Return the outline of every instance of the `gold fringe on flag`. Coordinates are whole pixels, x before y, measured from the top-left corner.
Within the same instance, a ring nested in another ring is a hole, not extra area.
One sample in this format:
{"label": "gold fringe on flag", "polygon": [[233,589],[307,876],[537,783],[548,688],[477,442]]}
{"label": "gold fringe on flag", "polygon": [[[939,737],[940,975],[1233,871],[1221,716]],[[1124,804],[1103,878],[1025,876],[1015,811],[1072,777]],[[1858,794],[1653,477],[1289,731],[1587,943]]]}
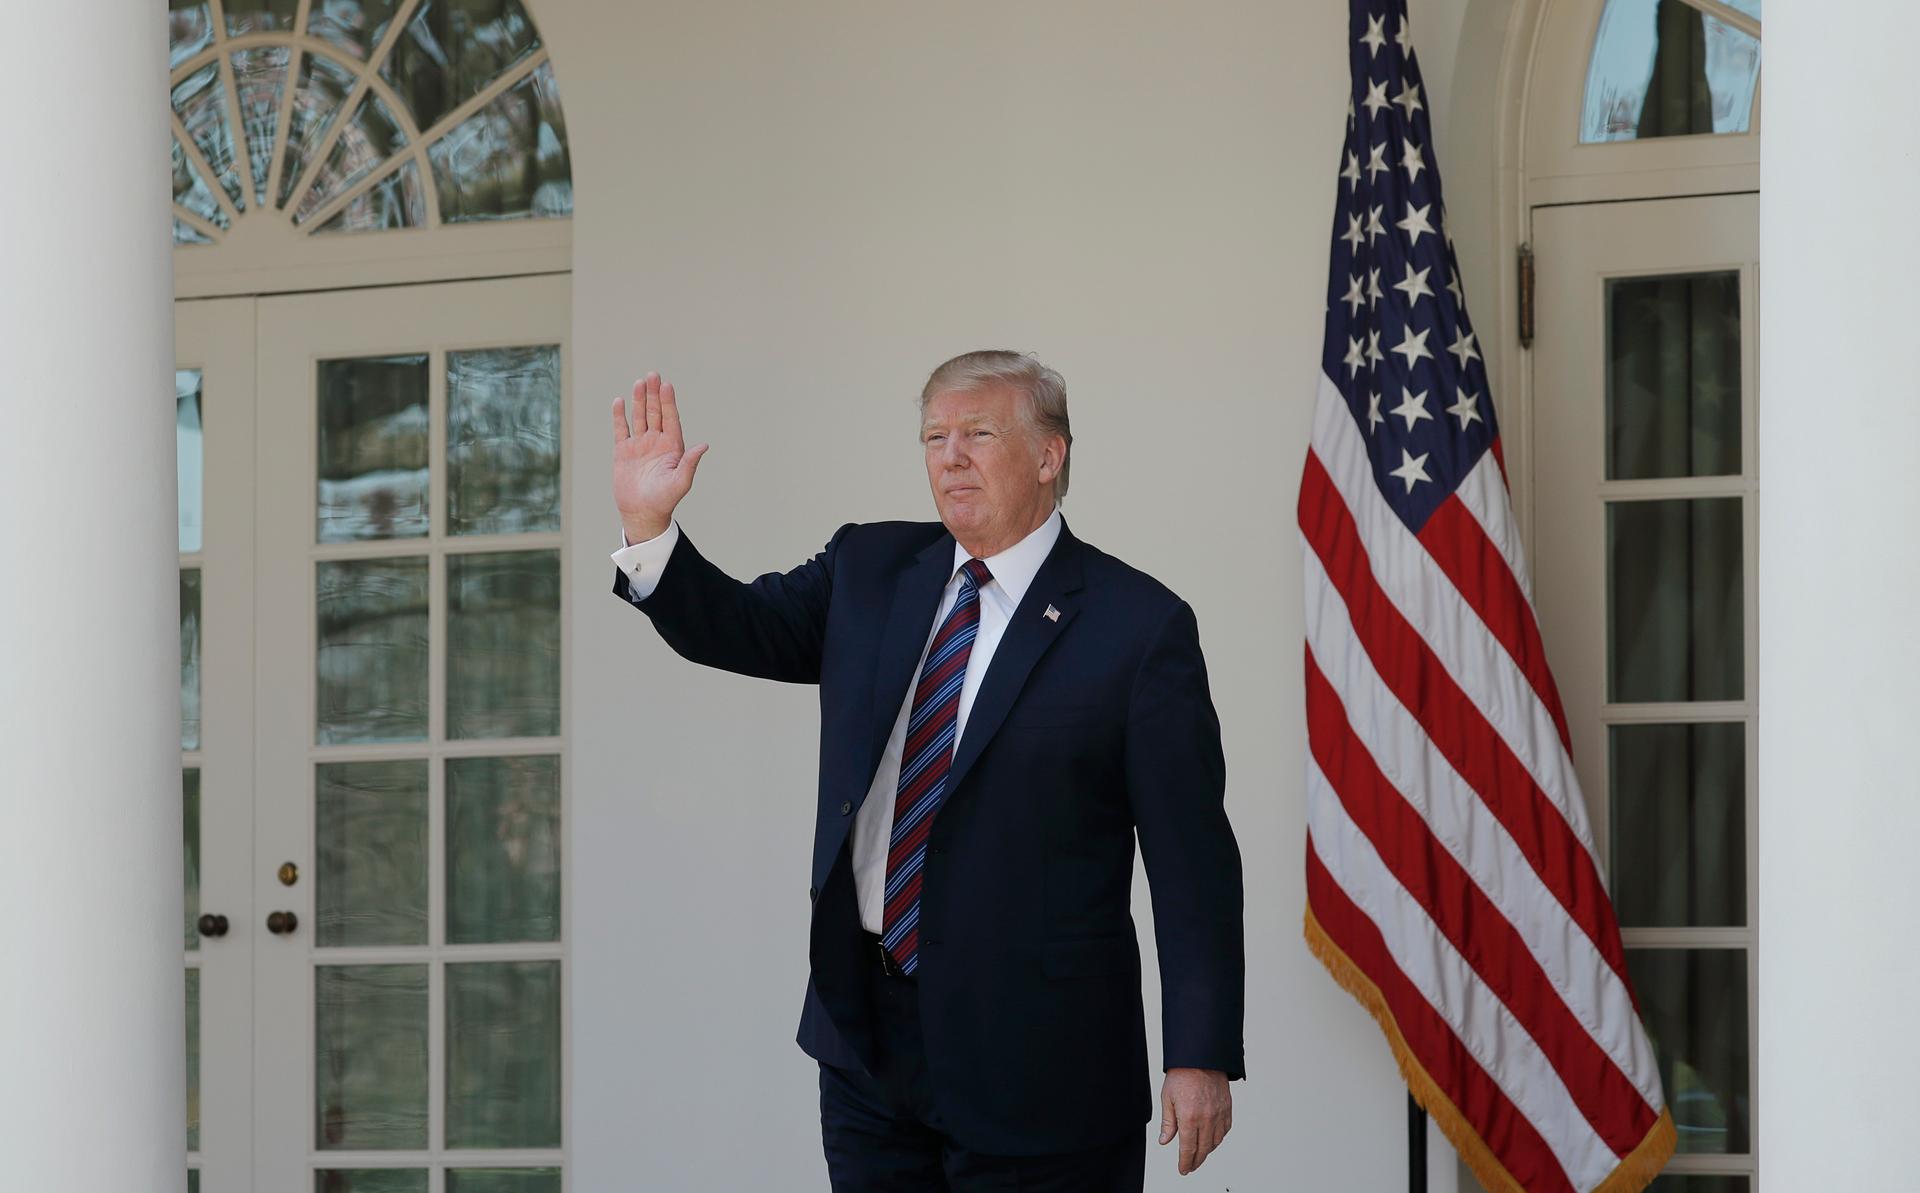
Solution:
{"label": "gold fringe on flag", "polygon": [[[1324,931],[1309,904],[1304,913],[1304,937],[1311,952],[1323,964],[1338,985],[1358,1001],[1375,1020],[1386,1037],[1399,1070],[1414,1098],[1438,1126],[1489,1193],[1529,1193],[1507,1170],[1411,1052],[1379,988]],[[1655,1179],[1675,1150],[1678,1136],[1669,1111],[1663,1108],[1658,1120],[1642,1140],[1591,1193],[1640,1193]]]}

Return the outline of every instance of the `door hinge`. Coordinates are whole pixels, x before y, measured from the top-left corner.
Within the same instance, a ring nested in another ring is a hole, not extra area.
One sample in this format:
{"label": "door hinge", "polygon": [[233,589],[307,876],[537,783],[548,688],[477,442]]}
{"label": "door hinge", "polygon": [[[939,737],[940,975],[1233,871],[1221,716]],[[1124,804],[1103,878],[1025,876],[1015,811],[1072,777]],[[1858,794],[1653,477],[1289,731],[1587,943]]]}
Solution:
{"label": "door hinge", "polygon": [[1517,308],[1519,341],[1523,348],[1530,348],[1534,340],[1535,322],[1535,259],[1530,243],[1524,243],[1519,246],[1517,254]]}

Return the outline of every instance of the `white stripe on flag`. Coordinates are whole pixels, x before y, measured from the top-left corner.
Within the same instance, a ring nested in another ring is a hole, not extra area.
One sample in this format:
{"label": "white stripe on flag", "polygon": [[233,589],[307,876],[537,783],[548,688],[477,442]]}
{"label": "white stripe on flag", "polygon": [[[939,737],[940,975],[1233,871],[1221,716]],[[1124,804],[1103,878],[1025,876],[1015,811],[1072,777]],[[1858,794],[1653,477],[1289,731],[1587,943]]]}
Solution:
{"label": "white stripe on flag", "polygon": [[1531,579],[1499,465],[1492,452],[1487,452],[1455,489],[1455,496],[1472,516],[1504,559],[1511,574],[1531,606],[1533,599]]}

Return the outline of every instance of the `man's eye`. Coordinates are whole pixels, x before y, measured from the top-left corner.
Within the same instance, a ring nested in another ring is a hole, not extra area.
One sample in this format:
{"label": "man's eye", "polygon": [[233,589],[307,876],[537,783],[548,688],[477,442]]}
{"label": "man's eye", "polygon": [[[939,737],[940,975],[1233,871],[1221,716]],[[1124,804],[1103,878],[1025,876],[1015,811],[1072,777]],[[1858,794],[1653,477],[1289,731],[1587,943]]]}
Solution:
{"label": "man's eye", "polygon": [[944,437],[938,434],[931,434],[926,438],[926,442],[930,443],[930,444],[938,441]]}
{"label": "man's eye", "polygon": [[980,429],[973,432],[977,436],[991,436],[992,432],[990,430]]}

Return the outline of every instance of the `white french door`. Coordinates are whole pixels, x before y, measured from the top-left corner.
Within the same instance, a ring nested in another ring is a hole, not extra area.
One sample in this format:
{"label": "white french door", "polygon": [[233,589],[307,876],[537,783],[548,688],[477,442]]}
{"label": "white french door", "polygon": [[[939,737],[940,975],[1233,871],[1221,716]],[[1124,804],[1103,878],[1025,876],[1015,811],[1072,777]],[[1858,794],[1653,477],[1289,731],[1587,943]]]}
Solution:
{"label": "white french door", "polygon": [[1543,637],[1561,684],[1578,766],[1607,868],[1631,973],[1680,1137],[1668,1172],[1686,1187],[1741,1193],[1758,1187],[1754,1102],[1756,917],[1754,783],[1757,749],[1756,602],[1758,194],[1546,207],[1533,212],[1540,334],[1533,352],[1535,576]]}
{"label": "white french door", "polygon": [[[202,771],[199,854],[203,906],[227,899],[230,933],[188,955],[200,970],[201,1193],[263,1189],[347,1193],[559,1193],[564,1188],[565,1100],[562,645],[565,403],[570,278],[550,276],[182,303],[180,359],[228,360],[245,398],[215,441],[220,402],[206,400],[208,549],[182,559],[203,571],[205,745],[185,758]],[[224,705],[251,709],[252,724],[214,734],[212,719]],[[216,515],[248,522],[227,547],[213,546]]]}

